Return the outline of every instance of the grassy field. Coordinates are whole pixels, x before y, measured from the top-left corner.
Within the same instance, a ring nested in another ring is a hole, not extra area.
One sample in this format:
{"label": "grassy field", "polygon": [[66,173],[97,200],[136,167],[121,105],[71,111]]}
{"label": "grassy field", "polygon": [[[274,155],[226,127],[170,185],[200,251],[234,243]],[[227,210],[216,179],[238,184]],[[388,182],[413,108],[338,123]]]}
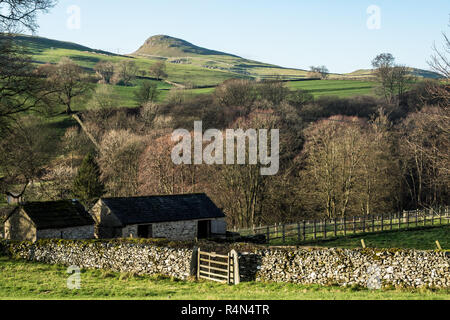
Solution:
{"label": "grassy field", "polygon": [[341,97],[345,97],[357,95],[372,95],[376,83],[371,81],[347,80],[316,80],[312,81],[294,81],[288,82],[288,87],[292,90],[296,90],[300,89],[305,90],[311,93],[316,97],[319,97],[325,95],[333,95]]}
{"label": "grassy field", "polygon": [[328,247],[356,248],[362,246],[361,241],[363,238],[367,247],[384,248],[407,248],[425,250],[432,250],[436,249],[436,239],[440,242],[442,249],[450,250],[450,225],[440,226],[430,226],[420,227],[415,230],[398,230],[378,232],[345,236],[342,235],[337,238],[330,236],[328,240],[319,239],[315,241],[311,239],[305,242],[297,242],[296,238],[287,238],[284,244],[281,239],[276,239],[270,242],[271,245],[308,245]]}
{"label": "grassy field", "polygon": [[450,290],[429,290],[425,289],[409,290],[370,290],[357,287],[346,288],[333,286],[327,287],[312,285],[299,285],[283,283],[260,283],[254,282],[242,283],[236,286],[230,286],[211,282],[181,281],[160,276],[142,276],[98,270],[82,270],[80,289],[76,290],[67,289],[67,282],[68,276],[66,267],[21,261],[0,257],[0,299],[126,299],[179,300],[231,300],[235,299],[276,300],[361,300],[443,299],[450,300]]}
{"label": "grassy field", "polygon": [[322,241],[315,244],[316,246],[350,248],[361,247],[361,239],[363,239],[367,247],[384,248],[405,248],[425,250],[432,250],[436,249],[436,245],[435,241],[438,240],[443,250],[450,250],[450,226],[442,226],[440,227],[430,227],[419,230],[387,232],[363,235],[355,237],[344,237],[328,241]]}

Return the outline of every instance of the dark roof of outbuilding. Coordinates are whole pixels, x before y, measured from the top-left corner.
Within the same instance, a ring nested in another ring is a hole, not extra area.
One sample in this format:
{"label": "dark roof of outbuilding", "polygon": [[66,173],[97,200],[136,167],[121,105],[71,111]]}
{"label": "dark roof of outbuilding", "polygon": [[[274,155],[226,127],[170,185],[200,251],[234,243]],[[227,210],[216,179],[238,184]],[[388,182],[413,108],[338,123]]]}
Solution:
{"label": "dark roof of outbuilding", "polygon": [[143,197],[111,198],[102,198],[101,200],[121,222],[123,225],[165,222],[217,218],[222,218],[226,216],[223,213],[211,200],[206,194],[185,194],[183,195],[149,196]]}
{"label": "dark roof of outbuilding", "polygon": [[47,229],[66,228],[91,225],[95,224],[94,220],[81,204],[77,201],[69,200],[62,200],[60,201],[38,202],[30,202],[22,204],[20,206],[34,223],[37,229]]}

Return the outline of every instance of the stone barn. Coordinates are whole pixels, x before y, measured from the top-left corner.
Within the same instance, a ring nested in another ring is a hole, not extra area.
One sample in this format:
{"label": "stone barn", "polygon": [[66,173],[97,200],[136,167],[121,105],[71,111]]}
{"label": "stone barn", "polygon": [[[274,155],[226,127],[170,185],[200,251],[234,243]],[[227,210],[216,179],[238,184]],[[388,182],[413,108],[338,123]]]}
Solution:
{"label": "stone barn", "polygon": [[5,239],[24,241],[36,241],[40,239],[90,239],[94,238],[95,222],[88,212],[87,212],[82,204],[75,200],[65,200],[61,201],[39,202],[33,202],[23,203],[11,210],[4,223],[4,235]]}
{"label": "stone barn", "polygon": [[101,198],[92,209],[92,214],[97,224],[96,237],[105,239],[114,238],[165,238],[175,240],[186,240],[207,238],[215,236],[224,236],[226,232],[225,215],[210,199],[206,194],[187,194],[183,195],[174,195],[118,198]]}

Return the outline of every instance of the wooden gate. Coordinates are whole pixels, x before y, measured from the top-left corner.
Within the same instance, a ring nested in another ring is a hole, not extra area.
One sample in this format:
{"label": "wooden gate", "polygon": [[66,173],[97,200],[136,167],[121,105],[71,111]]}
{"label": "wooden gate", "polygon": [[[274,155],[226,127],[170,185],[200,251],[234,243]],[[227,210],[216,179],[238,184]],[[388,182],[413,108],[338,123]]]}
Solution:
{"label": "wooden gate", "polygon": [[214,252],[208,252],[202,251],[199,247],[198,251],[197,276],[198,279],[204,279],[218,282],[222,283],[233,284],[239,284],[239,274],[238,257],[237,252],[233,249],[229,254],[225,255],[218,254]]}

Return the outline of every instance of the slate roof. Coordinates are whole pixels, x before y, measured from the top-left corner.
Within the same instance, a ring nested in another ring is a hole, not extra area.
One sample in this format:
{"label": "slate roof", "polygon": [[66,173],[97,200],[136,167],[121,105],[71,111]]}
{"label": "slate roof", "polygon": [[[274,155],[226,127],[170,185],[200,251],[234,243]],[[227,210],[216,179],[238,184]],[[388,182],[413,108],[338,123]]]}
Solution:
{"label": "slate roof", "polygon": [[216,218],[222,218],[226,216],[223,213],[211,200],[206,194],[186,194],[182,195],[148,196],[144,197],[112,198],[102,198],[101,200],[120,221],[124,225],[152,223]]}
{"label": "slate roof", "polygon": [[17,208],[21,207],[34,223],[37,229],[53,229],[74,227],[91,225],[95,224],[94,220],[81,204],[77,201],[67,200],[63,200],[59,201],[39,202],[30,202],[22,204]]}

